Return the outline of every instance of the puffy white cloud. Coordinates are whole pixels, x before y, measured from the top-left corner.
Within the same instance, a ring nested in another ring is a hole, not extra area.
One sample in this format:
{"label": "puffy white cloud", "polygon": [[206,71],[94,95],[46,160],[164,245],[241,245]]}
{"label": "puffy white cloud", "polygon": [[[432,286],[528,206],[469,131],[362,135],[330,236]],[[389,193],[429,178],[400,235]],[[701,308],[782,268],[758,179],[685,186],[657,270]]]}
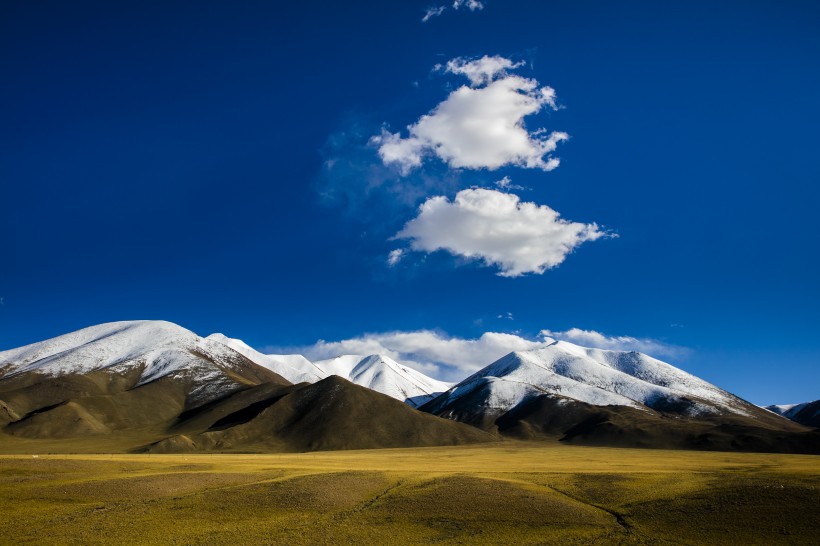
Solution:
{"label": "puffy white cloud", "polygon": [[486,55],[478,59],[471,60],[459,57],[448,61],[444,67],[438,65],[437,68],[453,74],[463,75],[467,77],[473,86],[477,86],[485,84],[495,79],[497,75],[505,74],[510,70],[523,66],[524,62],[514,63],[509,59],[499,56],[488,56]]}
{"label": "puffy white cloud", "polygon": [[665,356],[678,357],[683,356],[689,351],[682,347],[647,338],[637,338],[629,336],[609,336],[593,330],[585,330],[578,328],[573,328],[563,331],[542,330],[541,335],[546,337],[569,342],[586,347],[611,350],[634,351],[648,354],[659,358]]}
{"label": "puffy white cloud", "polygon": [[537,113],[545,107],[557,109],[555,91],[549,86],[540,87],[536,80],[505,73],[520,65],[502,57],[485,57],[475,60],[455,59],[447,63],[447,71],[464,75],[470,79],[472,86],[460,86],[430,112],[408,127],[408,137],[385,130],[370,140],[375,145],[384,164],[397,166],[404,175],[421,165],[426,157],[434,156],[455,168],[484,169],[494,170],[506,165],[552,170],[559,165],[559,160],[550,155],[556,148],[558,143],[569,138],[565,132],[538,130],[529,133],[524,123],[524,118]]}
{"label": "puffy white cloud", "polygon": [[568,254],[583,242],[592,241],[607,235],[595,224],[586,224],[564,220],[550,207],[520,200],[516,195],[494,190],[477,188],[459,191],[452,202],[443,196],[430,197],[420,206],[418,216],[408,222],[394,238],[410,240],[410,249],[426,252],[445,250],[454,255],[482,260],[488,266],[495,265],[499,267],[501,276],[514,277],[529,273],[541,273],[562,263]]}

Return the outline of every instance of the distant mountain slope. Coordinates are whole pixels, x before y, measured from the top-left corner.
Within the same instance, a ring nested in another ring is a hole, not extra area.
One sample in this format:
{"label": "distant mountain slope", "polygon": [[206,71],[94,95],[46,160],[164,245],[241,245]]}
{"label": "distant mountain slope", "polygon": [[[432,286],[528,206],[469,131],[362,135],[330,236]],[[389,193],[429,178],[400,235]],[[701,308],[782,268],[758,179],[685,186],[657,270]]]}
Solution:
{"label": "distant mountain slope", "polygon": [[772,405],[764,408],[803,425],[815,428],[820,428],[820,400],[798,404],[784,405]]}
{"label": "distant mountain slope", "polygon": [[262,385],[234,395],[210,406],[185,414],[174,430],[178,434],[147,447],[150,452],[223,451],[302,451],[434,446],[498,441],[498,437],[467,425],[439,418],[417,411],[391,397],[351,383],[335,374],[314,384],[283,387]]}
{"label": "distant mountain slope", "polygon": [[420,408],[433,414],[519,437],[556,436],[568,441],[653,447],[689,447],[713,449],[732,449],[810,451],[820,446],[819,437],[808,434],[805,428],[792,425],[713,385],[664,362],[639,353],[591,349],[560,341],[536,350],[511,353],[474,374]]}
{"label": "distant mountain slope", "polygon": [[217,333],[211,335],[206,338],[223,344],[233,349],[252,361],[280,375],[294,384],[304,382],[313,383],[326,377],[327,373],[305,357],[297,354],[292,355],[264,354],[257,351],[238,339],[229,338],[222,334]]}
{"label": "distant mountain slope", "polygon": [[386,355],[344,355],[329,359],[313,362],[301,355],[262,354],[240,340],[229,338],[221,334],[213,334],[206,339],[224,344],[242,354],[252,361],[284,377],[294,383],[307,382],[312,383],[332,375],[342,377],[358,385],[363,386],[405,402],[414,407],[418,407],[448,389],[450,384],[433,379],[407,366],[400,364]]}
{"label": "distant mountain slope", "polygon": [[398,363],[385,355],[345,355],[336,358],[315,362],[316,366],[324,370],[327,375],[335,375],[347,379],[355,384],[363,386],[405,402],[412,406],[417,407],[434,398],[449,388],[450,384],[433,379],[407,366]]}

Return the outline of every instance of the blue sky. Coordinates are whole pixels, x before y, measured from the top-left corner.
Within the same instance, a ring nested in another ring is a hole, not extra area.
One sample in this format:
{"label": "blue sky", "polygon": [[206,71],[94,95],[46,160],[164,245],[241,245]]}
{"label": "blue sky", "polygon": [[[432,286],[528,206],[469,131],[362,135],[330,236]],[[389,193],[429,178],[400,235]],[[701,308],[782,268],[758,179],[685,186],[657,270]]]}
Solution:
{"label": "blue sky", "polygon": [[[657,355],[756,403],[788,403],[820,398],[820,294],[819,269],[820,93],[820,10],[811,2],[562,2],[485,0],[483,9],[451,8],[422,23],[429,2],[347,2],[330,5],[281,6],[268,2],[218,3],[4,2],[0,8],[0,249],[0,351],[97,323],[138,318],[164,318],[203,334],[221,331],[259,348],[301,347],[389,332],[437,331],[441,338],[474,339],[493,331],[535,340],[542,330],[567,333],[571,328],[639,339]],[[542,159],[561,159],[555,170],[526,165],[520,154],[489,168],[436,156],[441,126],[422,149],[422,164],[405,172],[379,155],[378,134],[412,139],[408,128],[460,90],[474,94],[513,77],[555,89],[555,101],[522,118],[531,142],[543,142],[552,131],[570,135]],[[535,208],[526,222],[543,227],[548,207],[562,218],[605,234],[596,240],[578,241],[557,260],[510,258],[511,245],[501,243],[501,258],[466,259],[457,248],[488,249],[455,197],[465,190],[484,197],[513,196]],[[485,56],[507,59],[515,65],[474,86],[458,68]],[[427,251],[461,227],[470,233],[451,250]],[[417,206],[436,198],[436,210],[422,217]],[[393,239],[414,220],[416,238]],[[401,260],[388,266],[389,252],[402,249]],[[460,372],[444,366],[438,371],[452,380]],[[523,190],[494,184],[505,177]]]}

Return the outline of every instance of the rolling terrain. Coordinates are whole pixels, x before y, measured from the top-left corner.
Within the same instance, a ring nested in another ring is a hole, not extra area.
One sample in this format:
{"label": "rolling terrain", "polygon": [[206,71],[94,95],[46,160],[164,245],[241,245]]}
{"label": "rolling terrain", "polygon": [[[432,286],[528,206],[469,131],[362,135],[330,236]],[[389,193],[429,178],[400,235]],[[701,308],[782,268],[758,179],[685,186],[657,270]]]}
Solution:
{"label": "rolling terrain", "polygon": [[492,445],[268,455],[77,455],[0,457],[0,500],[5,508],[0,519],[1,542],[65,544],[309,544],[723,544],[813,544],[820,534],[820,456],[621,449],[569,446],[556,443],[512,443]]}

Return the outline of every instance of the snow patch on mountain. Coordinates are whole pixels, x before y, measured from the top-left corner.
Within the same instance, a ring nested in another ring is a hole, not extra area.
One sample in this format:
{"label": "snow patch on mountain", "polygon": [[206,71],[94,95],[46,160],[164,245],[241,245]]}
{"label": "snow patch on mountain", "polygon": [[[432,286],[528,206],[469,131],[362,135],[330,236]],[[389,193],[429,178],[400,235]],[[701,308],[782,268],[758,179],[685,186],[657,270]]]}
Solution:
{"label": "snow patch on mountain", "polygon": [[[796,415],[812,404],[816,404],[817,400],[812,402],[808,402],[796,404],[770,405],[763,408],[792,420]],[[809,417],[815,417],[820,415],[820,406],[817,411]]]}
{"label": "snow patch on mountain", "polygon": [[226,337],[222,334],[213,334],[206,339],[222,343],[238,352],[250,360],[284,377],[293,383],[306,382],[315,382],[331,375],[342,377],[358,385],[363,386],[405,402],[416,408],[447,390],[452,385],[431,378],[384,355],[343,355],[333,358],[312,362],[301,355],[287,355],[265,354],[258,352],[240,340]]}
{"label": "snow patch on mountain", "polygon": [[190,398],[199,400],[236,388],[237,382],[228,376],[224,370],[234,368],[242,357],[224,344],[200,337],[188,330],[170,322],[145,320],[105,323],[12,350],[0,352],[0,377],[6,378],[29,372],[53,376],[89,373],[104,370],[114,373],[123,373],[135,367],[141,368],[136,387],[167,376],[183,377],[193,382]]}
{"label": "snow patch on mountain", "polygon": [[253,362],[278,374],[294,384],[305,382],[313,383],[326,377],[327,373],[305,357],[297,354],[291,355],[265,354],[257,351],[239,339],[230,338],[220,333],[216,333],[205,338],[223,344],[238,352]]}
{"label": "snow patch on mountain", "polygon": [[417,407],[434,398],[448,389],[451,385],[431,378],[384,355],[344,355],[334,358],[315,362],[316,366],[324,370],[327,375],[337,375],[357,384],[406,402],[413,407]]}
{"label": "snow patch on mountain", "polygon": [[510,353],[459,383],[436,402],[431,410],[438,414],[455,403],[457,399],[483,387],[485,409],[496,412],[507,411],[533,396],[544,394],[572,399],[598,406],[617,405],[645,409],[650,408],[663,410],[674,407],[690,415],[712,414],[724,410],[748,416],[743,401],[711,384],[666,363],[640,353],[585,348],[568,342],[554,341],[545,348]]}

